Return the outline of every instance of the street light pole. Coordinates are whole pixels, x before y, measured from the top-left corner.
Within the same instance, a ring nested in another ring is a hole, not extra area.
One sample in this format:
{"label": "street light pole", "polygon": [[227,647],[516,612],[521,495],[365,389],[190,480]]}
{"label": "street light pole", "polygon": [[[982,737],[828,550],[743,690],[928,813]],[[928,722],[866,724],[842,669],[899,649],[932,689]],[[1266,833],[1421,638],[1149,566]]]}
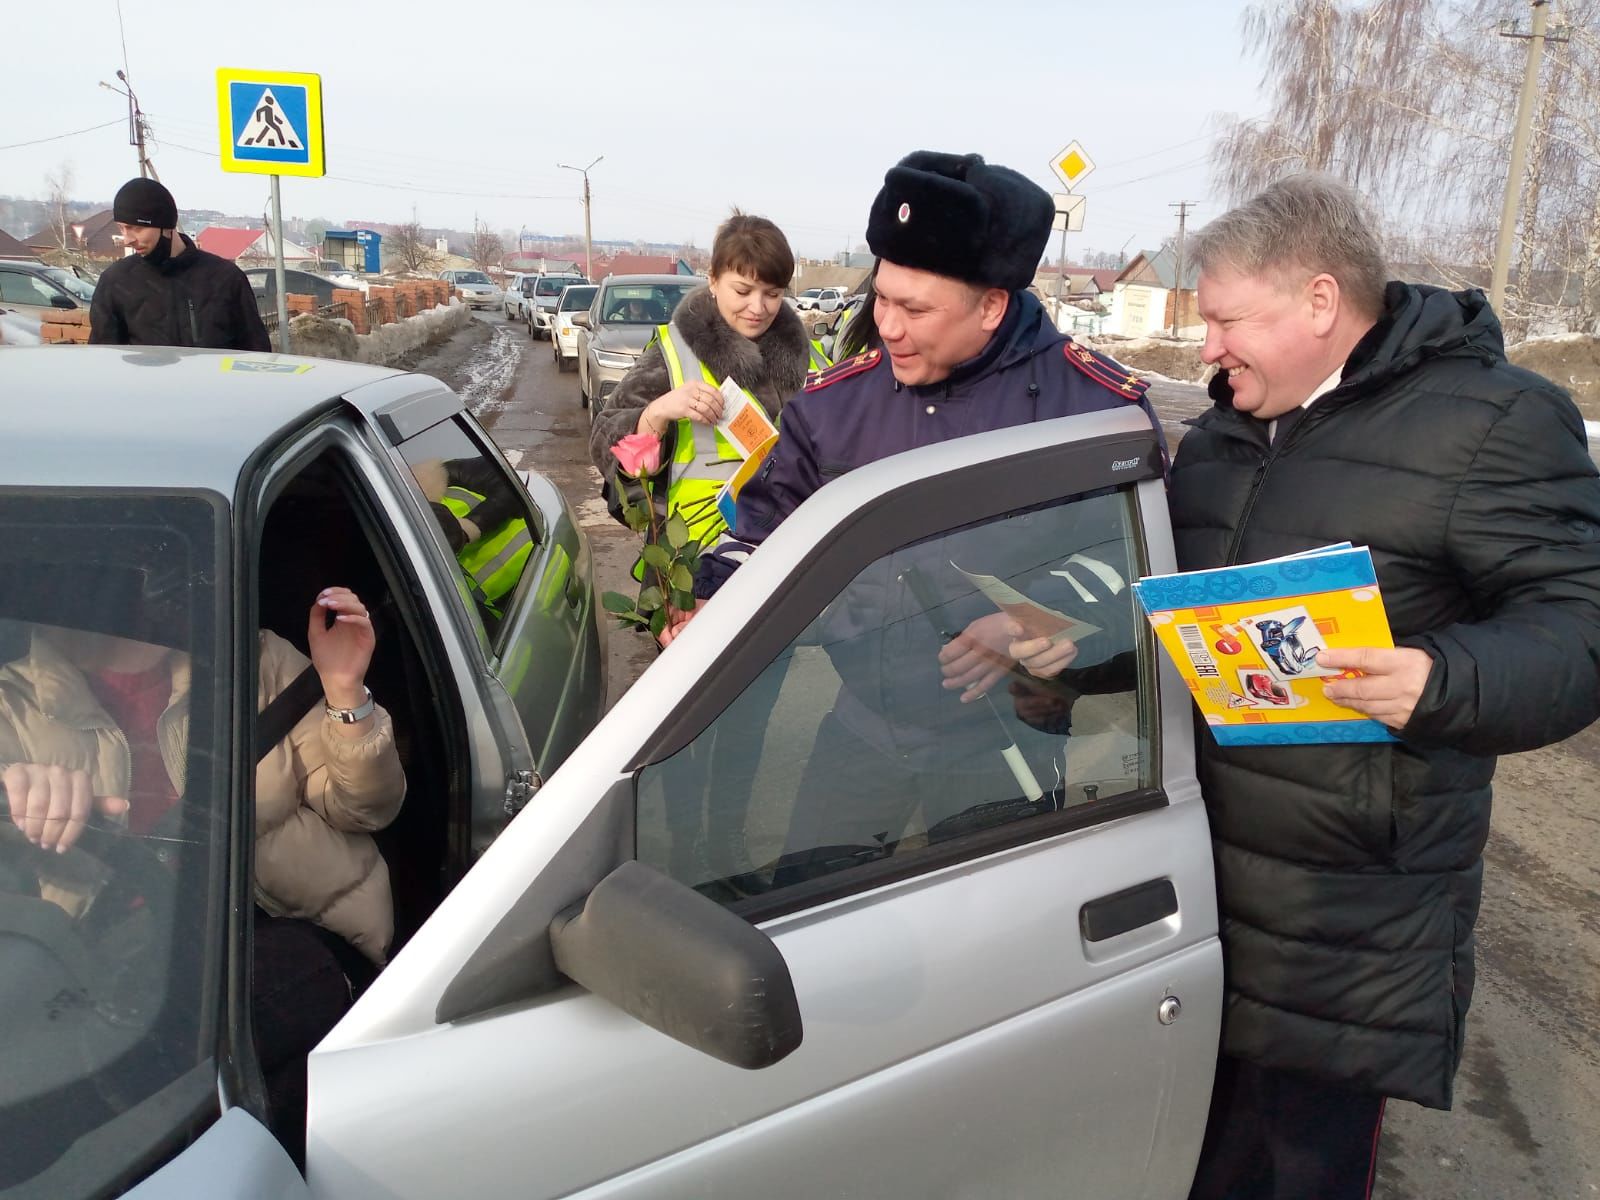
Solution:
{"label": "street light pole", "polygon": [[583,202],[585,225],[585,277],[593,282],[591,223],[591,195],[588,175],[588,171],[604,158],[602,154],[585,167],[576,167],[563,164],[557,164],[558,169],[575,170],[582,174],[584,182]]}

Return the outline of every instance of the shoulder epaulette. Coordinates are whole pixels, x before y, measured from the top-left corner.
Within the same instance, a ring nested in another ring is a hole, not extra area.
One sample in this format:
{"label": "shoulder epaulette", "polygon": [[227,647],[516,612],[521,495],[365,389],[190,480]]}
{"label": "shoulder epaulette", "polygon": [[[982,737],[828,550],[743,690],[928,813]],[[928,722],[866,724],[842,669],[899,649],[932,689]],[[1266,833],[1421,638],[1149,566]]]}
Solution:
{"label": "shoulder epaulette", "polygon": [[1063,347],[1066,360],[1085,375],[1131,402],[1141,401],[1149,388],[1149,383],[1113,359],[1078,343],[1069,337]]}
{"label": "shoulder epaulette", "polygon": [[804,390],[808,392],[815,391],[847,378],[871,369],[882,360],[882,351],[878,349],[871,349],[853,357],[841,361],[823,370],[809,373],[804,384]]}

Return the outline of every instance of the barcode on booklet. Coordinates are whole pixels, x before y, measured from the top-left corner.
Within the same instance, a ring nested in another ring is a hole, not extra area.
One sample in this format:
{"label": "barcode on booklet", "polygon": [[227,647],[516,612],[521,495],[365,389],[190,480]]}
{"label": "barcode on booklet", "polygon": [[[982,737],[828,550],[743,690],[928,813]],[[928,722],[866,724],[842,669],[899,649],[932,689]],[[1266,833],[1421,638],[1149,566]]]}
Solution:
{"label": "barcode on booklet", "polygon": [[1182,644],[1197,672],[1202,677],[1220,678],[1220,672],[1207,648],[1201,628],[1197,625],[1189,624],[1179,624],[1178,629]]}

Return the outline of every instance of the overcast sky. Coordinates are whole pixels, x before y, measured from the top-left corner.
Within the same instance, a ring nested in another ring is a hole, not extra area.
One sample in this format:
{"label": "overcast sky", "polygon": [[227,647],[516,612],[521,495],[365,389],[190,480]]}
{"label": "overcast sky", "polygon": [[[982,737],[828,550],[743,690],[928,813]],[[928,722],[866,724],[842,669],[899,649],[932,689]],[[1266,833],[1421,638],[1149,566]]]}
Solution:
{"label": "overcast sky", "polygon": [[[1242,0],[1124,0],[1123,4],[1072,0],[526,0],[277,2],[219,7],[214,0],[121,0],[129,73],[154,130],[156,168],[182,206],[253,215],[266,209],[269,180],[219,169],[215,71],[220,67],[315,72],[322,76],[328,176],[282,180],[284,214],[352,223],[417,219],[430,226],[469,228],[476,214],[496,229],[582,234],[581,176],[556,167],[604,158],[591,172],[594,237],[708,243],[732,205],[777,220],[800,253],[823,256],[863,241],[865,214],[888,166],[914,148],[980,153],[1058,191],[1047,164],[1068,141],[1078,139],[1099,167],[1078,188],[1087,198],[1085,231],[1067,236],[1067,250],[1153,246],[1176,225],[1171,201],[1197,201],[1196,223],[1221,211],[1205,163],[1219,113],[1259,114],[1259,65],[1237,30]],[[6,40],[29,51],[8,55],[0,110],[0,193],[43,198],[46,173],[70,163],[79,199],[107,199],[137,168],[120,97],[97,86],[123,65],[116,0],[80,0],[72,5],[7,4]],[[111,127],[34,145],[12,146],[104,123]]]}

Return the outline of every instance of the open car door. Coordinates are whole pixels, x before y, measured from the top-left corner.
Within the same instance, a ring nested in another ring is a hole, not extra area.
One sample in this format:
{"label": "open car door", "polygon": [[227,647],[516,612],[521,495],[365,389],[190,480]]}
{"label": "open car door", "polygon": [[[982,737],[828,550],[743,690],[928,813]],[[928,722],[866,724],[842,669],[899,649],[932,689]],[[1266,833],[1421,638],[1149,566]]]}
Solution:
{"label": "open car door", "polygon": [[[1190,700],[1163,668],[1128,582],[1174,568],[1157,441],[1143,414],[1132,408],[987,433],[899,455],[833,481],[791,516],[608,715],[451,894],[310,1060],[309,1183],[314,1195],[582,1197],[1001,1195],[1185,1196],[1204,1128],[1220,1019],[1221,967],[1208,829],[1193,771]],[[1005,657],[1016,631],[1057,638],[1059,674],[1036,680]]]}

